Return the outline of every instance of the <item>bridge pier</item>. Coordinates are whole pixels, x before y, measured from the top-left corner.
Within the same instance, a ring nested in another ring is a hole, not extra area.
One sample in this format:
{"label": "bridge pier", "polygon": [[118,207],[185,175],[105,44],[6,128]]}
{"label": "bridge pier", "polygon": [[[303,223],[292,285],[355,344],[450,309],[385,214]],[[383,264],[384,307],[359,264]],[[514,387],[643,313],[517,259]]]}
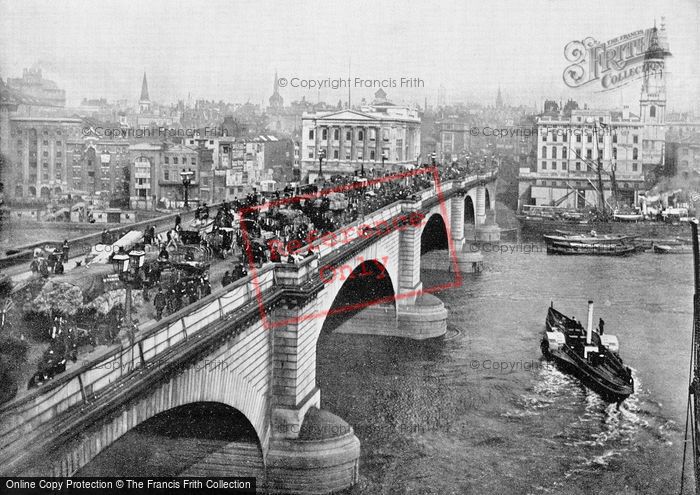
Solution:
{"label": "bridge pier", "polygon": [[318,300],[314,297],[307,301],[290,301],[274,311],[273,321],[286,321],[285,325],[270,329],[273,334],[273,347],[271,436],[266,457],[265,490],[273,493],[324,494],[347,488],[357,483],[359,474],[360,443],[351,427],[343,420],[327,411],[320,410],[320,390],[316,383],[316,342],[321,329],[322,320],[314,315],[318,310]]}

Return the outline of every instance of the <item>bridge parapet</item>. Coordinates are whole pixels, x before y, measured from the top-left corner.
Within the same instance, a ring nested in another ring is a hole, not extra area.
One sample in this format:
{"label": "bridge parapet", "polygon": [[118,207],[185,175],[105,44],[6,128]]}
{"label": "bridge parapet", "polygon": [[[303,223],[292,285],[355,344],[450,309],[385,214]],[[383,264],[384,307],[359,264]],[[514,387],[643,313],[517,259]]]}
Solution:
{"label": "bridge parapet", "polygon": [[256,295],[257,291],[268,292],[274,286],[274,274],[271,266],[258,271],[255,279],[250,276],[237,282],[158,322],[149,322],[141,326],[135,336],[133,344],[126,342],[119,346],[114,346],[83,362],[76,368],[68,371],[62,376],[5,404],[0,407],[0,451],[4,451],[42,424],[75,406],[91,404],[107,388],[143,368],[148,368],[169,349],[182,342],[195,338],[201,330],[246,308],[249,318],[259,317]]}

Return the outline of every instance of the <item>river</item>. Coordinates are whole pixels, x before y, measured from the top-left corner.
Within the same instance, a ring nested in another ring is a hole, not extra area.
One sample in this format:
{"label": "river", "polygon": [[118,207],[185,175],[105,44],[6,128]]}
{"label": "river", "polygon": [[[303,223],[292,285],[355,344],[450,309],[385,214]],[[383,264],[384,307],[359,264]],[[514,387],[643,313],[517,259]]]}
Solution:
{"label": "river", "polygon": [[[510,244],[516,248],[507,252],[484,252],[484,272],[465,276],[461,286],[438,294],[450,311],[446,338],[428,342],[325,333],[318,343],[317,376],[322,392],[322,406],[351,423],[362,443],[360,482],[352,494],[449,493],[606,493],[679,493],[692,321],[692,256],[641,254],[628,258],[566,257],[546,255],[542,246]],[[607,404],[576,381],[541,360],[539,345],[550,300],[564,313],[585,321],[588,298],[595,300],[594,322],[603,316],[607,332],[620,338],[622,359],[633,369],[637,391],[619,407]],[[423,271],[424,288],[449,280],[449,273]]]}

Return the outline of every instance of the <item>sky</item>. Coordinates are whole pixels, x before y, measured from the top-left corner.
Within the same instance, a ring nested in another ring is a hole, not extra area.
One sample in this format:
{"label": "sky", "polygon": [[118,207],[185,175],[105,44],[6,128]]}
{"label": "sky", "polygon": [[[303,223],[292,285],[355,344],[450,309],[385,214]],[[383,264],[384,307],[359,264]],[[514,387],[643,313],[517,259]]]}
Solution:
{"label": "sky", "polygon": [[[275,69],[287,82],[345,78],[378,79],[420,78],[422,87],[410,88],[390,87],[384,89],[394,102],[436,104],[439,88],[443,85],[448,102],[467,101],[493,102],[499,86],[507,103],[534,106],[546,98],[583,100],[595,106],[638,105],[640,83],[603,94],[588,88],[568,88],[561,77],[568,64],[563,51],[568,42],[590,36],[601,42],[660,23],[664,16],[672,58],[667,61],[669,109],[684,110],[700,102],[700,0],[597,0],[447,1],[381,0],[219,1],[76,1],[0,0],[0,78],[19,77],[25,67],[41,66],[45,75],[66,89],[69,104],[77,104],[83,97],[138,100],[142,75],[147,72],[151,100],[164,103],[197,98],[266,104],[272,91]],[[288,86],[280,90],[287,103],[298,98],[335,102],[348,99],[348,88],[321,90]],[[351,88],[353,104],[363,97],[370,99],[377,88]]]}

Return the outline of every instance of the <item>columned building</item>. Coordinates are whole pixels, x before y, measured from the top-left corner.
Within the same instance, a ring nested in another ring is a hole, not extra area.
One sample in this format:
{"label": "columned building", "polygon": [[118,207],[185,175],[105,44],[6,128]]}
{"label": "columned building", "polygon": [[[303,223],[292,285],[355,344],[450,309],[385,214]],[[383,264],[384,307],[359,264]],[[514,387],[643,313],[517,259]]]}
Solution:
{"label": "columned building", "polygon": [[420,153],[420,120],[417,111],[387,103],[380,105],[364,107],[359,111],[349,109],[332,112],[305,113],[302,118],[301,180],[312,183],[319,177],[319,159],[323,158],[321,164],[321,171],[325,176],[336,175],[350,175],[364,168],[366,174],[372,169],[375,173],[416,165]]}

